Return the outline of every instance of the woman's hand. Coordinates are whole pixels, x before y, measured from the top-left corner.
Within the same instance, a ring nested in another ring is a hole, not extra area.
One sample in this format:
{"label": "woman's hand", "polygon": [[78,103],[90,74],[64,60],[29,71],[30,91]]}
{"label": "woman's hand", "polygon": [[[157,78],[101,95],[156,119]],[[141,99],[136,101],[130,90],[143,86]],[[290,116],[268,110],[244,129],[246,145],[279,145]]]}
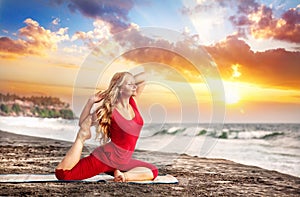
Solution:
{"label": "woman's hand", "polygon": [[89,98],[89,102],[96,103],[100,102],[103,98],[103,95],[100,93],[102,93],[100,90],[99,92],[93,95]]}
{"label": "woman's hand", "polygon": [[[84,120],[89,115],[90,115],[91,110],[94,104],[100,102],[103,98],[102,92],[100,91],[90,97],[83,110],[81,113],[79,120],[79,126],[81,126]],[[92,126],[94,126],[97,122],[97,116],[95,112],[93,112],[92,115]]]}
{"label": "woman's hand", "polygon": [[147,76],[143,68],[139,68],[141,69],[135,70],[135,71],[133,75],[134,75],[135,82],[137,87],[136,92],[136,96],[139,96],[143,90],[145,86],[147,78]]}

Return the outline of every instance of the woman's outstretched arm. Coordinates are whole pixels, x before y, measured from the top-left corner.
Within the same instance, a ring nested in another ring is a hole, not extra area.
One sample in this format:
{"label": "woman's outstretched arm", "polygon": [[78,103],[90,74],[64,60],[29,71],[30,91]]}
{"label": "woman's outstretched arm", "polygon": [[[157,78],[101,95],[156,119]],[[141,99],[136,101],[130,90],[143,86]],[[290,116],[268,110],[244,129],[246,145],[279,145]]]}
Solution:
{"label": "woman's outstretched arm", "polygon": [[79,121],[79,125],[81,128],[82,123],[90,114],[92,108],[95,103],[99,102],[103,99],[100,90],[99,92],[94,95],[93,95],[89,98],[82,111],[80,115]]}

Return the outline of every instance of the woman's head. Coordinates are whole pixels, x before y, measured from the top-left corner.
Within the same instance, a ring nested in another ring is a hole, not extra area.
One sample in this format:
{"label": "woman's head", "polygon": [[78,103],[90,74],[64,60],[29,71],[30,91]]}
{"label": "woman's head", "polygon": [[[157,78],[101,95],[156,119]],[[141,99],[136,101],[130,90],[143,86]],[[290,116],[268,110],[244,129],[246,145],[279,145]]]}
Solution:
{"label": "woman's head", "polygon": [[135,96],[136,92],[136,89],[135,80],[132,74],[128,72],[117,72],[119,73],[115,73],[111,80],[108,88],[106,91],[108,96],[112,98],[112,105],[114,105],[120,97],[125,96]]}
{"label": "woman's head", "polygon": [[132,74],[130,73],[125,73],[125,74],[122,81],[120,85],[119,97],[128,97],[135,96],[136,94],[136,90],[137,88],[135,80]]}
{"label": "woman's head", "polygon": [[96,135],[97,139],[101,133],[102,134],[101,139],[102,141],[107,142],[110,136],[110,132],[109,130],[111,122],[111,117],[112,111],[118,101],[121,97],[127,97],[134,96],[136,93],[136,89],[135,80],[132,74],[128,72],[119,72],[115,74],[114,74],[107,89],[101,93],[103,99],[100,105],[96,111],[97,116],[97,120],[99,123],[97,130],[97,137]]}

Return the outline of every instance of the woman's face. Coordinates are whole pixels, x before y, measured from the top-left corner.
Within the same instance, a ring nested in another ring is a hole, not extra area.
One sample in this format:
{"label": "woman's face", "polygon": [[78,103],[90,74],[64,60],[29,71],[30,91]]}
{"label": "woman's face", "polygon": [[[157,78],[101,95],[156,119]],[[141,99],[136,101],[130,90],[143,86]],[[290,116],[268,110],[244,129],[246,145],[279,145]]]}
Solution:
{"label": "woman's face", "polygon": [[121,85],[121,89],[120,90],[121,96],[127,96],[125,97],[135,96],[136,94],[136,92],[137,86],[136,86],[134,77],[128,74],[126,74],[124,79],[124,83]]}

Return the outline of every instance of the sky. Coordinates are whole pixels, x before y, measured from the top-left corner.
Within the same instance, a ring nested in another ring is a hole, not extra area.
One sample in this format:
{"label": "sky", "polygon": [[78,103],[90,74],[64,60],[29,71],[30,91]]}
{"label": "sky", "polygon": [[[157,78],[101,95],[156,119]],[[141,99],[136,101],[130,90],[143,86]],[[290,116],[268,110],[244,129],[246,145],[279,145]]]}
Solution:
{"label": "sky", "polygon": [[54,96],[72,104],[72,108],[78,116],[88,96],[106,88],[110,79],[115,72],[128,71],[136,73],[144,70],[147,80],[143,93],[138,99],[139,106],[146,122],[222,122],[255,123],[259,122],[270,123],[300,123],[300,0],[189,0],[109,0],[105,1],[95,0],[0,0],[0,93],[13,93],[26,96]]}

